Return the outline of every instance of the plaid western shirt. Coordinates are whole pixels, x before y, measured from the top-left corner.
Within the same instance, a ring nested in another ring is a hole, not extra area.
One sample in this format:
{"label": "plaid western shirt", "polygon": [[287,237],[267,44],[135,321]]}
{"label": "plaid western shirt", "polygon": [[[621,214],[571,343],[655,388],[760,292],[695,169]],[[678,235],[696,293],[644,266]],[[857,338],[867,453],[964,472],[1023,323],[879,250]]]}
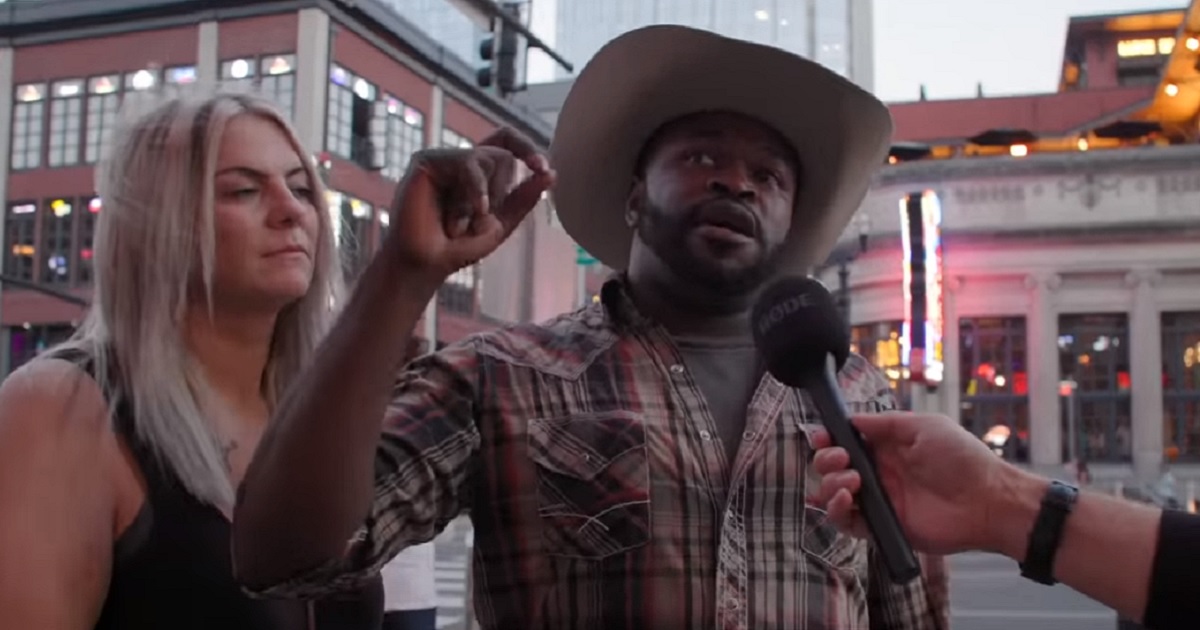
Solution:
{"label": "plaid western shirt", "polygon": [[[412,363],[396,384],[377,455],[375,500],[365,524],[344,558],[264,591],[260,595],[319,596],[361,583],[404,547],[433,539],[453,518],[468,510],[474,525],[475,609],[485,629],[661,628],[825,630],[941,629],[949,626],[946,575],[941,558],[922,557],[923,576],[905,586],[891,584],[869,543],[838,534],[819,509],[806,505],[805,496],[814,482],[807,434],[820,420],[807,395],[765,375],[748,405],[743,443],[734,462],[729,462],[703,397],[668,334],[635,311],[619,278],[605,284],[601,302],[541,325],[525,324],[480,335]],[[838,377],[846,402],[856,411],[894,408],[887,380],[863,359],[853,355]]]}

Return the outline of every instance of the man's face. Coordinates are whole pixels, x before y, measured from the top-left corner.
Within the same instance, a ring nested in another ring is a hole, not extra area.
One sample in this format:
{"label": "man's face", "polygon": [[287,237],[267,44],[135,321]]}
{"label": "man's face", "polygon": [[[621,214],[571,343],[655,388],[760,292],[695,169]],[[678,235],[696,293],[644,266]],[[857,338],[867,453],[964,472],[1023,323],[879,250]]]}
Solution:
{"label": "man's face", "polygon": [[636,228],[636,247],[646,247],[676,276],[717,290],[746,291],[756,288],[773,274],[781,247],[790,229],[798,182],[798,167],[794,151],[775,130],[749,117],[730,113],[705,113],[683,117],[664,126],[648,144],[626,209]]}

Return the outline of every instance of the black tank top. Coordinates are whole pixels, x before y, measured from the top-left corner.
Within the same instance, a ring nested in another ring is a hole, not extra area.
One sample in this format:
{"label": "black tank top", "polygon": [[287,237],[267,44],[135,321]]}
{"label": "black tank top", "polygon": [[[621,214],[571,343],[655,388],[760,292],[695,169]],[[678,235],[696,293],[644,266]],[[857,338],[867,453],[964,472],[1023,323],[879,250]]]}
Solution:
{"label": "black tank top", "polygon": [[[220,511],[195,499],[182,485],[175,474],[164,467],[149,446],[139,439],[134,427],[129,405],[118,398],[113,428],[128,445],[146,482],[146,500],[132,523],[114,543],[111,577],[107,596],[95,630],[309,630],[307,605],[302,601],[252,599],[243,593],[233,578],[230,549],[231,525]],[[378,630],[382,625],[383,595],[382,583],[378,580],[360,593],[351,593],[335,601],[316,602],[315,627],[319,630]],[[93,376],[91,359],[79,353],[57,353],[57,358],[68,359]]]}

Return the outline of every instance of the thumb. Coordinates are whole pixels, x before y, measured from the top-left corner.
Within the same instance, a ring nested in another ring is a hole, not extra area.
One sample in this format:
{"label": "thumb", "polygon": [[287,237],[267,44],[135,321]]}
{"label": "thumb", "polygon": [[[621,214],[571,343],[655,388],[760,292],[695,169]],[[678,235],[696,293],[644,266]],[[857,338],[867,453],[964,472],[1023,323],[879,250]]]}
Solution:
{"label": "thumb", "polygon": [[448,258],[453,262],[456,270],[475,263],[495,251],[504,241],[509,233],[502,222],[493,214],[475,215],[469,226],[469,232],[448,241],[447,246]]}

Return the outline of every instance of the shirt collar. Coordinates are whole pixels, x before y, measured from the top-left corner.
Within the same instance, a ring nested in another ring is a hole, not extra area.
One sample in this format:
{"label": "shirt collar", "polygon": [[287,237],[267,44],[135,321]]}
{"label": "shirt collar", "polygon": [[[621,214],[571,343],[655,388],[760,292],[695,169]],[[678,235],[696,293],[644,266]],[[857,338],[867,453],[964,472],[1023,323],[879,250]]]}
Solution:
{"label": "shirt collar", "polygon": [[640,312],[634,303],[629,291],[629,281],[626,272],[614,272],[604,283],[600,291],[600,302],[607,317],[617,329],[636,330],[644,330],[656,325],[651,319]]}

